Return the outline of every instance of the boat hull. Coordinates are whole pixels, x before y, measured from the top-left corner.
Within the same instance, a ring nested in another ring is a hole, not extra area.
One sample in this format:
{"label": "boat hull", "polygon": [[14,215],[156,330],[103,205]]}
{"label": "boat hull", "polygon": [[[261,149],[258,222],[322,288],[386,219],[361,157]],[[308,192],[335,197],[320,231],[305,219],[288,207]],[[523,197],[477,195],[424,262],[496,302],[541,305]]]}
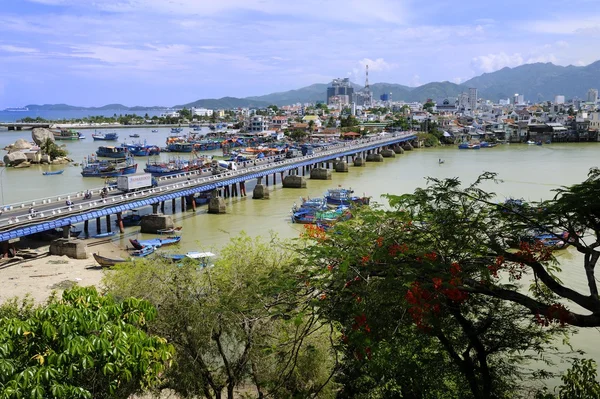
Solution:
{"label": "boat hull", "polygon": [[95,253],[93,253],[93,256],[97,263],[102,267],[112,267],[120,263],[128,262],[127,261],[127,260],[119,258],[111,258],[105,257]]}

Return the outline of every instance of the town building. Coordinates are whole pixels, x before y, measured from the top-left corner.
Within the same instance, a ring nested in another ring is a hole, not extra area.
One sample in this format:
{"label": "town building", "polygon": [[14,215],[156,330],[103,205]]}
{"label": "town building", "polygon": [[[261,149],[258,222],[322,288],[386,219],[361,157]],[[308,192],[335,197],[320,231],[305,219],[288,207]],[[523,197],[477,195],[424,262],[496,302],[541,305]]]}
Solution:
{"label": "town building", "polygon": [[213,110],[204,108],[192,108],[192,115],[197,116],[205,117],[210,116],[212,116],[214,112]]}
{"label": "town building", "polygon": [[267,118],[259,115],[255,115],[250,118],[250,120],[248,126],[248,132],[262,132],[267,130],[269,126],[269,124]]}
{"label": "town building", "polygon": [[596,104],[598,101],[598,89],[590,88],[587,93],[587,102],[590,103]]}
{"label": "town building", "polygon": [[554,99],[554,104],[564,104],[565,102],[565,96],[563,95],[556,95]]}
{"label": "town building", "polygon": [[477,88],[469,88],[468,95],[468,100],[469,106],[471,111],[475,111],[477,108],[478,92]]}
{"label": "town building", "polygon": [[353,97],[354,89],[351,85],[349,78],[338,78],[333,80],[331,84],[327,89],[327,104],[349,104]]}

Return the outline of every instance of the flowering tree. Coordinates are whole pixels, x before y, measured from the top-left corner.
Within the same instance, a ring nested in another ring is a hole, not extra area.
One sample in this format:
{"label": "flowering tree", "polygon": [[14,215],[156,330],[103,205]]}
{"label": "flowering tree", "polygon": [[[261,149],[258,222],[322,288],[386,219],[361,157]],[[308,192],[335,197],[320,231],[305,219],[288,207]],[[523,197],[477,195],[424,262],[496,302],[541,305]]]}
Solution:
{"label": "flowering tree", "polygon": [[[407,396],[420,396],[434,372],[443,378],[450,397],[465,396],[480,398],[499,397],[519,390],[521,380],[529,375],[523,363],[537,354],[550,351],[553,334],[566,331],[573,320],[568,309],[559,302],[559,293],[537,276],[543,272],[545,281],[559,281],[553,276],[559,269],[550,248],[541,242],[519,242],[534,226],[561,236],[550,216],[559,214],[560,199],[550,202],[527,211],[509,209],[492,202],[494,195],[481,189],[480,183],[496,178],[491,174],[484,174],[472,185],[462,188],[458,179],[430,180],[428,187],[403,196],[387,196],[393,210],[366,209],[359,211],[354,219],[337,225],[327,233],[311,226],[304,235],[318,243],[305,249],[320,289],[321,310],[327,318],[342,325],[344,337],[341,347],[346,353],[345,372],[351,377],[358,367],[364,371],[363,360],[387,361],[388,367],[379,369],[378,379],[391,378]],[[428,359],[428,354],[438,353],[437,363],[446,365],[442,374],[428,360],[414,365],[416,372],[401,377],[388,375],[401,362],[407,362],[406,352],[418,359]],[[522,277],[533,271],[534,277],[529,292],[519,284]],[[581,231],[581,226],[576,225],[566,230],[575,234]],[[425,397],[443,397],[437,391]],[[561,195],[569,194],[574,189],[566,189]]]}

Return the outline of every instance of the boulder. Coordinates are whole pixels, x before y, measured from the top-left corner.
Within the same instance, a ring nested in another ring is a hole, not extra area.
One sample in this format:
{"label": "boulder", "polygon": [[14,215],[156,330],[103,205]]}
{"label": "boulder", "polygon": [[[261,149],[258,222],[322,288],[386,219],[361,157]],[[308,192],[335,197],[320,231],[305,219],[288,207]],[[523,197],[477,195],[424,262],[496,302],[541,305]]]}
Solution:
{"label": "boulder", "polygon": [[45,128],[34,128],[32,131],[32,138],[36,145],[40,145],[44,143],[47,139],[49,139],[53,142],[55,141],[54,134],[49,129]]}
{"label": "boulder", "polygon": [[27,156],[23,153],[19,151],[15,151],[8,154],[4,156],[4,162],[5,164],[10,166],[14,166],[27,161],[28,160]]}
{"label": "boulder", "polygon": [[16,151],[26,149],[30,149],[32,148],[32,144],[23,139],[19,139],[11,146],[12,150],[12,151]]}

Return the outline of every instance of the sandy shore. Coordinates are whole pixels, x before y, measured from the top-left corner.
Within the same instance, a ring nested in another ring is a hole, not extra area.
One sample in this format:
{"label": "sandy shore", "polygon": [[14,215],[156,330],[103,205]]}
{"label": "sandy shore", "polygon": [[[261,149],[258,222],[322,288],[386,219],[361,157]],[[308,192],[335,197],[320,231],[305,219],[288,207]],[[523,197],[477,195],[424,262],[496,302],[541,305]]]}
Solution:
{"label": "sandy shore", "polygon": [[75,284],[82,286],[88,286],[92,285],[100,287],[103,271],[93,258],[92,253],[96,252],[108,257],[127,257],[126,253],[113,243],[105,243],[88,248],[88,258],[83,260],[73,259],[63,256],[48,255],[48,244],[29,249],[29,252],[39,253],[41,256],[31,259],[25,259],[17,257],[10,259],[3,259],[0,263],[0,303],[4,303],[8,299],[15,297],[23,297],[28,294],[38,303],[44,302],[54,289],[59,292]]}

